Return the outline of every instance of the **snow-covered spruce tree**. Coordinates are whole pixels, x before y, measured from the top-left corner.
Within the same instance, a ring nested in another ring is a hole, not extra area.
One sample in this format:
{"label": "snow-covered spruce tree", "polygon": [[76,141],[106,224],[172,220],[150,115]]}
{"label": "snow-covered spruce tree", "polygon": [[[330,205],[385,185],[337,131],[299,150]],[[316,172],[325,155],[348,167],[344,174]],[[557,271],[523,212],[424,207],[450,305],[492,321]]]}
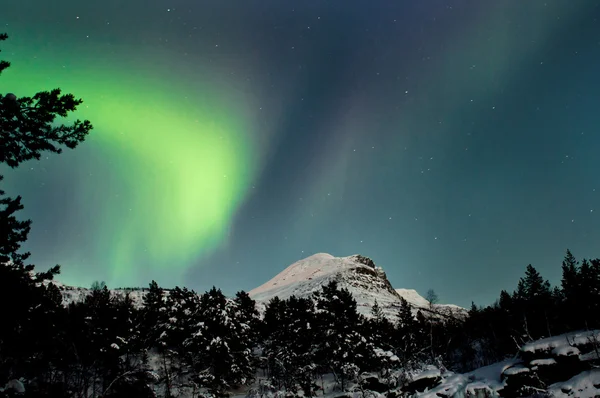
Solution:
{"label": "snow-covered spruce tree", "polygon": [[146,348],[152,348],[158,345],[159,338],[163,331],[163,327],[156,327],[165,323],[167,314],[166,296],[163,289],[153,280],[149,285],[148,293],[143,298],[143,305],[139,320],[139,326],[141,334],[141,339]]}
{"label": "snow-covered spruce tree", "polygon": [[258,343],[260,331],[260,317],[259,312],[256,306],[256,302],[244,291],[240,291],[236,293],[234,300],[235,304],[235,318],[244,330],[243,332],[246,338],[253,347]]}
{"label": "snow-covered spruce tree", "polygon": [[385,374],[389,373],[391,367],[395,366],[396,358],[392,355],[394,326],[385,316],[376,299],[371,311],[372,318],[364,320],[364,331],[362,334],[369,340],[373,347],[373,353],[370,357],[369,369],[375,371]]}
{"label": "snow-covered spruce tree", "polygon": [[255,351],[257,347],[259,335],[259,326],[260,320],[255,301],[244,291],[239,291],[229,306],[231,316],[234,321],[234,337],[231,345],[237,376],[236,384],[241,385],[246,385],[251,383],[254,379],[258,363]]}
{"label": "snow-covered spruce tree", "polygon": [[149,284],[149,289],[143,300],[144,305],[139,316],[139,326],[141,343],[144,350],[157,354],[160,361],[158,383],[164,386],[164,393],[166,397],[171,397],[172,381],[171,358],[166,347],[164,339],[167,326],[168,316],[167,299],[163,289],[154,280]]}
{"label": "snow-covered spruce tree", "polygon": [[87,310],[85,319],[88,332],[89,339],[88,343],[91,348],[91,355],[95,360],[97,380],[99,387],[96,391],[100,394],[106,390],[110,382],[119,375],[120,366],[120,347],[116,342],[122,343],[118,335],[119,323],[117,318],[113,299],[106,285],[102,289],[92,290],[89,296],[87,296],[84,302]]}
{"label": "snow-covered spruce tree", "polygon": [[317,362],[320,366],[321,372],[326,373],[332,372],[338,383],[339,387],[343,390],[347,387],[348,382],[355,380],[357,375],[368,367],[370,356],[373,351],[372,347],[365,337],[360,334],[360,324],[364,321],[358,312],[356,302],[347,289],[339,289],[336,281],[331,281],[330,283],[322,287],[322,291],[315,293],[317,313],[318,337]]}
{"label": "snow-covered spruce tree", "polygon": [[243,340],[244,336],[244,328],[237,324],[235,317],[238,307],[235,301],[227,299],[220,290],[214,287],[209,291],[203,294],[200,301],[200,320],[195,327],[191,337],[184,343],[191,353],[191,363],[194,379],[202,389],[206,389],[211,395],[222,396],[227,389],[246,384],[250,382],[250,378],[254,372],[253,367],[254,362],[251,343]]}
{"label": "snow-covered spruce tree", "polygon": [[295,394],[301,388],[305,396],[314,396],[316,388],[315,380],[316,374],[315,352],[316,346],[316,327],[314,303],[311,299],[292,297],[284,301],[276,297],[269,302],[265,312],[264,325],[268,332],[264,345],[263,355],[266,357],[269,369],[269,376],[274,386],[279,390],[283,390]]}
{"label": "snow-covered spruce tree", "polygon": [[100,288],[92,289],[89,295],[83,301],[69,304],[65,340],[69,344],[65,347],[70,365],[64,373],[70,389],[77,396],[97,395],[106,397],[127,394],[143,397],[151,396],[149,369],[140,352],[140,344],[135,322],[138,314],[129,296],[112,296],[105,285]]}
{"label": "snow-covered spruce tree", "polygon": [[[4,383],[12,378],[26,377],[29,381],[44,385],[53,382],[51,366],[64,362],[60,355],[53,357],[57,352],[63,352],[59,342],[56,316],[61,316],[60,295],[56,289],[43,283],[59,273],[58,265],[45,273],[34,273],[34,265],[24,264],[30,254],[21,251],[21,244],[26,241],[32,222],[17,220],[16,213],[23,208],[20,197],[12,198],[4,196],[4,191],[0,190],[0,302],[11,304],[3,310],[3,320],[0,324],[0,382]],[[0,162],[14,169],[27,160],[39,159],[43,152],[60,152],[62,146],[73,148],[84,139],[92,127],[89,121],[76,121],[70,125],[55,123],[56,117],[64,117],[75,110],[82,103],[71,95],[61,95],[60,89],[50,92],[41,92],[31,97],[19,97],[13,94],[0,94]],[[10,63],[0,60],[0,74],[9,67]],[[5,34],[0,34],[0,43],[9,37]]]}
{"label": "snow-covered spruce tree", "polygon": [[276,390],[287,390],[292,389],[292,385],[291,378],[288,374],[292,369],[280,359],[287,356],[286,351],[290,348],[286,343],[285,318],[287,310],[287,301],[279,299],[276,295],[267,303],[262,324],[262,340],[263,344],[262,357],[262,363],[266,370],[267,376],[271,382],[271,386]]}
{"label": "snow-covered spruce tree", "polygon": [[118,372],[111,376],[112,380],[110,380],[102,395],[104,397],[123,397],[127,396],[144,397],[154,397],[151,386],[154,382],[147,359],[143,354],[136,322],[138,314],[128,293],[127,295],[114,297],[112,302],[113,322],[111,329],[112,341],[111,348],[116,351],[119,356],[118,367]]}
{"label": "snow-covered spruce tree", "polygon": [[412,313],[412,306],[403,298],[401,298],[401,305],[397,317],[397,321],[394,333],[394,349],[396,354],[401,360],[401,364],[406,367],[415,360],[419,349],[418,344],[418,338],[417,334],[419,331],[417,322]]}
{"label": "snow-covered spruce tree", "polygon": [[287,311],[286,311],[283,324],[287,331],[286,342],[290,347],[292,356],[290,363],[292,371],[291,373],[294,381],[302,390],[305,396],[314,396],[317,388],[315,381],[317,367],[315,353],[317,345],[315,340],[316,334],[314,329],[317,327],[315,307],[313,300],[306,298],[297,298],[294,295],[287,300]]}
{"label": "snow-covered spruce tree", "polygon": [[186,340],[190,338],[194,332],[196,326],[200,320],[200,298],[194,291],[183,288],[176,287],[170,291],[166,301],[166,313],[165,318],[158,341],[164,364],[168,364],[170,377],[170,386],[176,396],[180,391],[182,394],[185,389],[194,388],[189,384],[191,373],[190,363],[192,363],[191,354],[185,344]]}

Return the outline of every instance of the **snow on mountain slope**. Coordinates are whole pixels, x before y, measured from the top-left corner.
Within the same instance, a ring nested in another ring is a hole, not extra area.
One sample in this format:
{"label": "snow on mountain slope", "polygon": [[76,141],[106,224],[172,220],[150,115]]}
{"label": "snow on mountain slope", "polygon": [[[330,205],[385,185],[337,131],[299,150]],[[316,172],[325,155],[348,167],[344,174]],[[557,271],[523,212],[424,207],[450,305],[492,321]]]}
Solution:
{"label": "snow on mountain slope", "polygon": [[[67,306],[72,303],[84,301],[86,296],[88,296],[91,292],[90,288],[77,287],[65,285],[57,280],[52,280],[45,283],[51,283],[57,286],[61,293],[62,297],[62,305]],[[129,293],[129,294],[134,306],[138,308],[143,305],[143,298],[149,290],[145,288],[133,289],[122,288],[124,289],[109,289],[113,297],[123,297]],[[165,294],[169,294],[169,291],[165,289]]]}
{"label": "snow on mountain slope", "polygon": [[386,277],[382,269],[375,266],[370,259],[357,255],[346,257],[337,257],[324,253],[319,253],[299,261],[291,265],[268,282],[250,291],[250,296],[259,303],[264,304],[277,295],[281,299],[286,299],[293,295],[300,297],[309,297],[315,292],[320,291],[322,286],[333,280],[337,280],[339,288],[345,288],[349,290],[357,302],[359,312],[368,316],[375,299],[386,315],[395,316],[399,305],[399,298]]}
{"label": "snow on mountain slope", "polygon": [[446,313],[453,313],[466,314],[467,310],[462,307],[452,304],[434,304],[431,307],[430,303],[415,290],[413,289],[395,289],[396,293],[401,297],[405,299],[414,308],[419,309],[423,309],[428,311],[432,309],[439,312]]}
{"label": "snow on mountain slope", "polygon": [[[394,290],[382,269],[378,267],[368,258],[358,255],[346,257],[337,257],[324,253],[319,253],[294,263],[266,283],[250,291],[250,295],[259,305],[263,306],[276,295],[281,299],[286,299],[293,295],[300,297],[308,297],[333,280],[337,281],[339,287],[348,289],[356,301],[359,312],[369,317],[375,299],[385,315],[394,321],[400,307],[400,296],[404,297],[416,309],[424,309],[429,311],[429,303],[414,290],[402,289]],[[444,313],[457,312],[462,314],[467,311],[456,306],[435,305],[434,310],[443,309]]]}
{"label": "snow on mountain slope", "polygon": [[401,297],[405,299],[408,303],[415,307],[424,308],[429,306],[429,302],[423,297],[414,289],[404,289],[395,289],[396,293]]}
{"label": "snow on mountain slope", "polygon": [[[300,297],[309,297],[331,281],[336,279],[339,287],[348,289],[356,300],[359,312],[364,315],[370,316],[372,307],[376,299],[383,312],[390,320],[395,321],[401,303],[400,297],[404,298],[413,307],[413,311],[422,310],[425,316],[466,316],[467,311],[463,308],[454,305],[442,304],[431,305],[413,289],[394,289],[388,280],[382,268],[376,266],[369,258],[359,255],[354,255],[347,257],[337,257],[324,253],[319,253],[292,264],[268,282],[250,291],[250,295],[257,303],[258,307],[261,311],[270,299],[277,296],[281,299],[286,299],[293,295]],[[86,296],[90,293],[90,289],[65,285],[57,281],[51,281],[61,290],[63,305],[84,300]],[[136,307],[141,307],[148,290],[144,289],[111,289],[111,295],[124,297],[128,292]],[[165,295],[169,294],[169,289],[164,289]]]}

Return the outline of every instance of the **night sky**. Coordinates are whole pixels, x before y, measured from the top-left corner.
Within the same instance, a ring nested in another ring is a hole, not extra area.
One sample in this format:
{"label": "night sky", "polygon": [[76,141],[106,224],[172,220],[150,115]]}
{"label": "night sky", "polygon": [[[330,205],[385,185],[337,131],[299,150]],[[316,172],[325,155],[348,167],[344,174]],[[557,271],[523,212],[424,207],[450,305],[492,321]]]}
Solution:
{"label": "night sky", "polygon": [[600,0],[415,1],[143,0],[18,0],[0,4],[0,30],[9,34],[0,57],[13,64],[0,78],[0,92],[21,96],[58,87],[85,100],[76,117],[90,119],[96,128],[78,149],[26,163],[16,170],[2,170],[8,195],[23,194],[24,216],[34,220],[27,247],[39,269],[62,264],[62,282],[83,286],[102,279],[110,286],[146,286],[152,278],[164,286],[183,285],[202,291],[216,284],[228,294],[262,284],[292,262],[320,251],[340,256],[362,253],[383,267],[395,288],[436,289],[442,302],[490,304],[503,288],[513,291],[528,262],[557,284],[564,252],[569,247],[577,257],[600,257]]}

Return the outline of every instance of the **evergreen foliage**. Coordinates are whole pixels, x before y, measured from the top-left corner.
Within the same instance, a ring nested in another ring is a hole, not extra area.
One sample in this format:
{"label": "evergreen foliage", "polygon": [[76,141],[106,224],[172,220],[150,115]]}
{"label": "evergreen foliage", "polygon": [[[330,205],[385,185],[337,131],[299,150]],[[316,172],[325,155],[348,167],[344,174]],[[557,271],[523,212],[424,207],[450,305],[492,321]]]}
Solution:
{"label": "evergreen foliage", "polygon": [[327,285],[323,286],[322,290],[315,295],[315,300],[317,311],[317,337],[316,360],[321,373],[333,373],[342,390],[348,382],[354,380],[362,370],[366,370],[372,358],[373,349],[372,345],[362,334],[360,325],[364,323],[364,319],[357,311],[356,302],[348,290],[344,288],[339,289],[336,281],[332,281]]}

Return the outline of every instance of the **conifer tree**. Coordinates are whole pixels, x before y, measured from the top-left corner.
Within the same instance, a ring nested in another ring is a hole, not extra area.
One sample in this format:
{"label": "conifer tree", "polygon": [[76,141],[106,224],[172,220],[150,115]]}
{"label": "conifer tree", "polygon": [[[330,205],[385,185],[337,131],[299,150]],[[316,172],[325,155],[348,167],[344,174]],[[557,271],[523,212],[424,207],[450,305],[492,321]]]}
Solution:
{"label": "conifer tree", "polygon": [[562,278],[561,282],[563,294],[567,297],[574,297],[574,294],[577,289],[579,284],[578,279],[578,271],[577,262],[574,256],[569,249],[567,250],[565,257],[562,263]]}
{"label": "conifer tree", "polygon": [[236,293],[234,300],[229,302],[229,313],[233,320],[233,336],[231,349],[237,375],[237,383],[244,385],[249,384],[254,378],[257,365],[257,360],[254,351],[258,343],[260,317],[255,302],[245,291],[240,291]]}
{"label": "conifer tree", "polygon": [[314,379],[316,375],[315,350],[317,337],[314,303],[311,299],[292,296],[284,301],[274,298],[267,305],[264,322],[269,331],[269,335],[264,344],[264,354],[268,363],[269,375],[273,383],[280,388],[294,394],[301,388],[305,396],[313,396],[315,389]]}
{"label": "conifer tree", "polygon": [[526,269],[525,276],[520,278],[517,289],[513,295],[513,301],[519,314],[519,319],[521,323],[522,334],[526,335],[529,339],[534,339],[551,335],[552,331],[551,318],[549,310],[553,301],[552,296],[552,291],[550,285],[530,263]]}
{"label": "conifer tree", "polygon": [[[58,125],[54,123],[57,117],[65,118],[82,103],[82,99],[77,99],[71,94],[63,94],[59,88],[40,92],[31,97],[18,97],[11,93],[0,96],[0,162],[13,168],[25,161],[33,159],[39,160],[42,152],[61,153],[63,147],[74,148],[85,139],[92,127],[89,121],[75,120],[71,125]],[[11,65],[5,61],[0,61],[0,74]],[[9,37],[5,34],[0,34],[0,43]]]}
{"label": "conifer tree", "polygon": [[572,313],[577,314],[580,322],[577,326],[580,328],[593,328],[600,324],[598,320],[598,315],[600,312],[600,264],[598,260],[583,260],[580,268],[579,279],[579,285],[576,292],[578,301],[576,308],[571,307]]}
{"label": "conifer tree", "polygon": [[158,350],[162,357],[163,366],[172,393],[176,396],[186,387],[189,371],[188,367],[191,362],[190,354],[184,342],[193,334],[195,326],[200,320],[200,308],[199,297],[194,291],[184,288],[174,287],[164,299],[164,312],[163,321],[156,330],[161,333],[158,337]]}
{"label": "conifer tree", "polygon": [[317,320],[319,327],[319,338],[318,359],[324,372],[333,372],[342,390],[344,390],[348,382],[352,380],[360,373],[361,369],[365,369],[370,361],[373,348],[359,331],[359,325],[363,322],[362,317],[358,314],[356,302],[347,289],[338,289],[337,282],[332,281],[327,285],[323,286],[321,291],[316,294]]}
{"label": "conifer tree", "polygon": [[164,330],[164,325],[167,316],[166,299],[163,289],[159,287],[155,280],[150,283],[148,292],[143,298],[143,309],[140,315],[140,329],[142,333],[140,337],[146,349],[147,348],[153,348],[158,346],[160,336]]}
{"label": "conifer tree", "polygon": [[285,342],[291,350],[292,355],[288,364],[295,383],[299,385],[305,396],[314,396],[316,386],[314,382],[317,367],[316,363],[315,352],[317,343],[315,339],[316,335],[315,330],[317,326],[314,302],[308,298],[297,298],[293,296],[287,300],[287,311],[282,327],[288,332]]}
{"label": "conifer tree", "polygon": [[249,383],[253,374],[254,359],[252,355],[251,342],[244,340],[244,335],[236,321],[237,305],[234,301],[227,299],[219,289],[214,287],[209,291],[203,294],[200,300],[200,320],[197,324],[192,335],[185,343],[192,353],[191,358],[191,364],[196,382],[212,394],[221,396],[228,388],[233,388]]}
{"label": "conifer tree", "polygon": [[279,299],[276,295],[267,303],[262,324],[263,353],[264,359],[264,365],[267,369],[267,374],[274,386],[280,389],[285,388],[287,391],[293,388],[292,376],[290,376],[291,366],[281,358],[288,358],[287,350],[291,348],[287,341],[288,337],[287,330],[287,312],[288,301]]}
{"label": "conifer tree", "polygon": [[381,371],[388,370],[393,365],[390,358],[392,357],[394,326],[385,315],[376,299],[371,310],[371,319],[364,319],[364,332],[362,333],[368,340],[373,348],[373,353],[370,354],[371,362],[368,367],[372,370]]}
{"label": "conifer tree", "polygon": [[235,320],[240,323],[240,327],[243,329],[244,339],[248,341],[254,348],[257,345],[260,331],[260,316],[254,300],[244,291],[238,291],[234,299],[235,305]]}
{"label": "conifer tree", "polygon": [[[63,352],[59,338],[58,321],[64,315],[59,292],[51,285],[45,283],[59,273],[60,268],[56,266],[46,272],[34,273],[34,265],[24,264],[30,253],[21,251],[21,244],[26,241],[32,221],[18,219],[15,214],[23,208],[20,195],[15,198],[6,197],[4,191],[0,189],[0,302],[12,304],[2,314],[3,320],[0,324],[0,379],[24,377],[31,381],[37,381],[39,386],[48,381],[51,363],[62,367],[64,360],[57,352]],[[71,94],[61,95],[60,89],[36,94],[32,97],[18,97],[12,93],[0,94],[0,162],[12,168],[30,159],[39,159],[42,152],[60,152],[62,146],[73,148],[84,139],[92,127],[89,121],[76,121],[70,125],[55,123],[57,117],[64,117],[74,111],[82,103]],[[10,66],[9,62],[0,60],[0,74]],[[40,330],[45,330],[44,337],[32,338]],[[5,34],[0,34],[0,43],[9,37]]]}
{"label": "conifer tree", "polygon": [[108,386],[104,387],[102,397],[121,397],[125,396],[148,397],[154,396],[150,386],[154,381],[150,375],[151,371],[148,365],[139,336],[136,322],[138,314],[129,293],[121,296],[114,296],[112,302],[112,322],[109,328],[112,342],[110,352],[117,356],[115,371],[107,378]]}
{"label": "conifer tree", "polygon": [[139,320],[140,338],[143,349],[151,351],[155,350],[158,354],[160,358],[160,377],[159,382],[165,385],[165,396],[170,397],[172,393],[172,384],[171,360],[165,341],[168,317],[167,300],[163,289],[153,280],[149,286],[149,290],[143,298],[143,307],[139,316]]}
{"label": "conifer tree", "polygon": [[598,317],[593,318],[593,314],[600,314],[600,259],[595,259],[588,262],[590,263],[589,268],[590,266],[589,276],[584,278],[588,281],[590,296],[590,301],[589,308],[588,312],[591,318],[589,326],[591,328],[600,328],[600,318]]}
{"label": "conifer tree", "polygon": [[[559,309],[561,310],[561,317],[568,329],[580,327],[583,321],[581,311],[581,290],[580,270],[577,262],[573,254],[568,249],[562,264],[561,295],[561,300]],[[583,266],[586,267],[585,260]]]}

